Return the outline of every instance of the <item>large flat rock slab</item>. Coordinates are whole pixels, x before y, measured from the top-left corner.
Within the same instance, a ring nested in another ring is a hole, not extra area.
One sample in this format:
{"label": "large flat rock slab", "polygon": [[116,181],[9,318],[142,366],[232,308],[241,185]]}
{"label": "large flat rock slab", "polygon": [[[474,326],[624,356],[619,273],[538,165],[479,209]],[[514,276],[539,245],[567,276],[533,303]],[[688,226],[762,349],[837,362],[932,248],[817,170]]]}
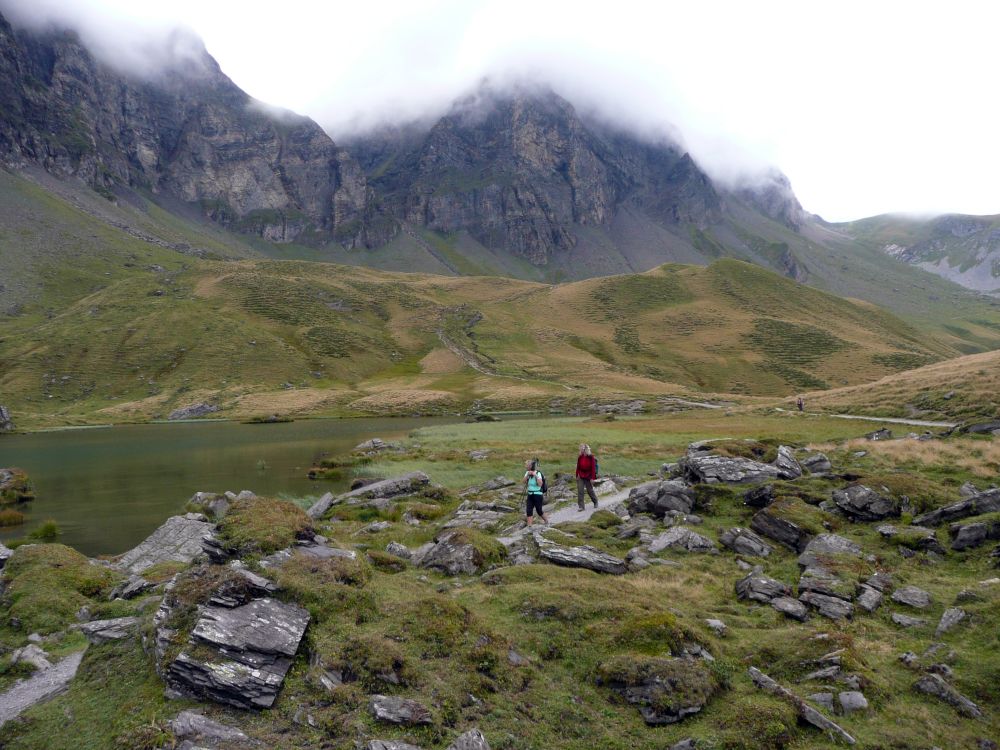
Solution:
{"label": "large flat rock slab", "polygon": [[202,541],[214,535],[214,524],[181,516],[175,516],[170,518],[140,544],[117,559],[112,565],[118,569],[134,574],[140,574],[158,563],[171,562],[189,563],[202,552]]}
{"label": "large flat rock slab", "polygon": [[55,696],[66,690],[76,673],[84,655],[84,651],[79,651],[66,657],[52,667],[36,673],[30,678],[18,681],[9,689],[0,695],[0,726],[17,717],[26,710]]}

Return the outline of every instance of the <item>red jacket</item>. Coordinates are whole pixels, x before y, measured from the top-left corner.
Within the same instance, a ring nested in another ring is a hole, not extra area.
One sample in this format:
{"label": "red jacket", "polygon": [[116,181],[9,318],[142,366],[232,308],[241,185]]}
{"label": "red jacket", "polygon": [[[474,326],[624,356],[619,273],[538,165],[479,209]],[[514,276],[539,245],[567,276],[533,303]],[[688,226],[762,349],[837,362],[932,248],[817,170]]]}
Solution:
{"label": "red jacket", "polygon": [[591,480],[596,479],[595,460],[594,456],[580,455],[577,462],[576,477]]}

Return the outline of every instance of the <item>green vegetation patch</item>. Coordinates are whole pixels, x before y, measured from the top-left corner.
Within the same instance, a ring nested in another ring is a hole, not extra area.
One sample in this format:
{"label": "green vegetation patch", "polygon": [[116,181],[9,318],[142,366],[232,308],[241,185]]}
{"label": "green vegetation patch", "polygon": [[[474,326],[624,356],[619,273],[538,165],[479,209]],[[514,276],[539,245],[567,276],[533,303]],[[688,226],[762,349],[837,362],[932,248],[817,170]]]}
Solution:
{"label": "green vegetation patch", "polygon": [[794,366],[806,366],[814,364],[824,357],[846,348],[847,342],[815,326],[770,318],[755,318],[752,332],[744,336],[747,343],[755,350],[766,354],[769,359],[780,364]]}
{"label": "green vegetation patch", "polygon": [[597,675],[599,683],[626,689],[651,684],[650,703],[655,710],[679,713],[682,709],[706,703],[717,690],[718,685],[711,671],[700,662],[691,659],[663,658],[622,654],[600,664]]}
{"label": "green vegetation patch", "polygon": [[18,547],[6,565],[5,577],[8,582],[4,596],[5,621],[12,624],[16,621],[21,629],[27,632],[51,633],[64,628],[67,622],[75,621],[75,614],[81,607],[92,605],[97,599],[105,599],[108,593],[121,578],[121,574],[101,565],[92,563],[83,555],[67,546],[55,544],[33,544]]}
{"label": "green vegetation patch", "polygon": [[0,489],[0,504],[9,504],[28,501],[34,499],[34,488],[26,472],[18,468],[10,468],[2,470],[5,476],[1,475],[2,485]]}
{"label": "green vegetation patch", "polygon": [[904,472],[888,472],[866,473],[858,481],[878,492],[887,493],[894,499],[901,502],[908,500],[915,513],[921,513],[956,501],[956,495],[954,490],[922,475],[909,471]]}
{"label": "green vegetation patch", "polygon": [[218,523],[219,537],[226,549],[237,554],[268,554],[289,547],[297,540],[311,537],[313,530],[312,521],[303,509],[290,501],[260,498],[234,501],[226,516]]}

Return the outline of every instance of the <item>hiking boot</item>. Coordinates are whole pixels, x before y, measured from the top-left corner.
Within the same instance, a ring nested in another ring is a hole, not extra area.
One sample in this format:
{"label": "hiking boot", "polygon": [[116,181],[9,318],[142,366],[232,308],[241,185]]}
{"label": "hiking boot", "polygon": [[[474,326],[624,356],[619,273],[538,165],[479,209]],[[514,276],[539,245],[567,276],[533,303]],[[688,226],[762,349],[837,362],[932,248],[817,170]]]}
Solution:
{"label": "hiking boot", "polygon": [[585,510],[585,506],[583,505],[579,505],[578,508],[578,512],[582,512]]}
{"label": "hiking boot", "polygon": [[593,506],[595,509],[598,508],[598,503],[599,502],[595,501],[593,502]]}

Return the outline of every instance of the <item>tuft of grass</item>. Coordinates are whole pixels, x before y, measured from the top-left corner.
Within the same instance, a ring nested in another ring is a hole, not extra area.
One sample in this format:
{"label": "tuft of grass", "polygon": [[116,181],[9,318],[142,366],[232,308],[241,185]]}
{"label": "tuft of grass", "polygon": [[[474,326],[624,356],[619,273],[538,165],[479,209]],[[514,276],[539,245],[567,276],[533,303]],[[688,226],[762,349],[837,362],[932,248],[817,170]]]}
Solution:
{"label": "tuft of grass", "polygon": [[19,511],[11,509],[0,510],[0,527],[9,527],[23,524],[25,520],[25,515]]}
{"label": "tuft of grass", "polygon": [[234,501],[226,516],[218,523],[219,536],[223,544],[228,550],[240,554],[268,554],[291,546],[296,540],[311,537],[313,531],[312,520],[300,506],[288,501],[262,498]]}

